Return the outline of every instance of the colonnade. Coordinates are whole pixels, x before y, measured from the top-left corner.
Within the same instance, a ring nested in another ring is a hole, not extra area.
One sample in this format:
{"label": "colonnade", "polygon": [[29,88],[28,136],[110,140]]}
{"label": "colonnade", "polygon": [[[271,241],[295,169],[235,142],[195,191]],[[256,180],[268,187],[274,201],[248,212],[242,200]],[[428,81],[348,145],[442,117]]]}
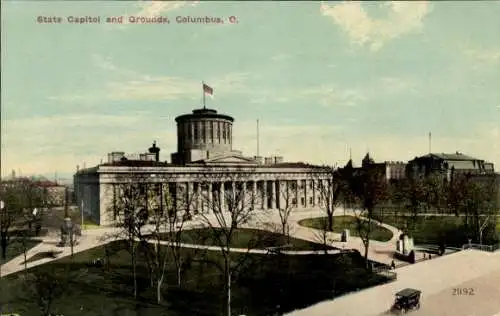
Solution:
{"label": "colonnade", "polygon": [[322,196],[320,186],[320,182],[325,180],[314,180],[253,180],[245,181],[181,182],[176,184],[176,194],[177,208],[184,209],[196,212],[211,212],[236,210],[238,208],[245,207],[262,210],[292,208],[309,208],[319,206],[322,202]]}

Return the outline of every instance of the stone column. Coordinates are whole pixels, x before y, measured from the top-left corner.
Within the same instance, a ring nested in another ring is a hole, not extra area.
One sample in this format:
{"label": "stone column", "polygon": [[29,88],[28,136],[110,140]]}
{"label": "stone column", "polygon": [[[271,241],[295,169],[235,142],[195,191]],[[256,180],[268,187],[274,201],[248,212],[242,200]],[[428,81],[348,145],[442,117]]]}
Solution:
{"label": "stone column", "polygon": [[271,209],[275,209],[276,207],[276,181],[271,181]]}
{"label": "stone column", "polygon": [[243,181],[242,184],[242,190],[240,198],[241,198],[241,207],[244,208],[249,206],[244,204],[248,204],[246,200],[247,193],[246,190],[246,181]]}
{"label": "stone column", "polygon": [[196,208],[199,214],[200,213],[203,211],[202,208],[201,184],[200,182],[197,183],[196,194],[196,198],[195,196],[196,202]]}
{"label": "stone column", "polygon": [[253,180],[255,181],[252,181],[252,208],[255,209],[257,205],[257,181]]}
{"label": "stone column", "polygon": [[298,207],[302,207],[301,206],[300,202],[301,203],[300,199],[301,197],[299,193],[300,189],[300,187],[299,189],[300,182],[299,180],[295,180],[296,185],[295,189],[296,205],[297,209]]}
{"label": "stone column", "polygon": [[[221,182],[219,188],[219,204],[220,210],[222,213],[225,209],[225,191],[224,182]],[[218,209],[217,211],[219,211]]]}
{"label": "stone column", "polygon": [[186,184],[187,188],[186,203],[186,208],[192,215],[194,204],[194,196],[193,183],[191,182],[187,182]]}
{"label": "stone column", "polygon": [[208,201],[207,210],[210,214],[211,211],[212,213],[214,209],[213,204],[213,187],[212,183],[209,183],[208,186]]}
{"label": "stone column", "polygon": [[233,212],[234,212],[234,207],[238,206],[236,204],[235,206],[236,195],[236,183],[233,181],[231,181],[231,196],[230,203],[231,203],[230,207],[230,211]]}
{"label": "stone column", "polygon": [[262,183],[262,208],[263,210],[267,210],[268,208],[267,191],[267,182],[265,179]]}
{"label": "stone column", "polygon": [[316,182],[315,180],[311,180],[312,186],[312,202],[313,200],[312,206],[315,207],[316,205]]}
{"label": "stone column", "polygon": [[308,194],[309,189],[308,184],[309,186],[309,181],[307,180],[303,180],[304,182],[304,190],[305,204],[305,208],[308,208],[309,207]]}

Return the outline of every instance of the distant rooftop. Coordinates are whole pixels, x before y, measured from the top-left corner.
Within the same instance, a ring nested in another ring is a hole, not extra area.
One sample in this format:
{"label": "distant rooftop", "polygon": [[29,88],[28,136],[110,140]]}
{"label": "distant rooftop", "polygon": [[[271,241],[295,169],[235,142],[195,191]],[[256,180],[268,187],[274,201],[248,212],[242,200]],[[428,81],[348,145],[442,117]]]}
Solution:
{"label": "distant rooftop", "polygon": [[175,165],[167,163],[168,162],[160,162],[149,160],[132,160],[126,159],[124,160],[120,160],[112,162],[102,164],[99,166],[116,166],[137,167],[160,167],[175,166]]}
{"label": "distant rooftop", "polygon": [[422,157],[427,157],[432,156],[445,160],[482,160],[464,154],[459,152],[457,152],[452,154],[446,153],[432,153],[424,156]]}

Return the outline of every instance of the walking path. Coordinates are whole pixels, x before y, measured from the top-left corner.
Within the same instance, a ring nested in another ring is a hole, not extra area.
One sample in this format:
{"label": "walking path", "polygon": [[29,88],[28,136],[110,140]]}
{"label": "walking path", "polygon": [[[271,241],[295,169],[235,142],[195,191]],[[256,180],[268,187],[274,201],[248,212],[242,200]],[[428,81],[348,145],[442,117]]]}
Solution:
{"label": "walking path", "polygon": [[[297,223],[301,220],[307,218],[324,216],[324,210],[308,210],[296,209],[289,218],[290,232],[291,237],[302,239],[317,243],[322,243],[322,231],[302,226]],[[83,231],[83,235],[80,239],[78,244],[73,247],[73,252],[76,253],[100,246],[116,239],[109,237],[119,233],[120,229],[112,227],[103,227]],[[370,260],[378,261],[389,265],[393,259],[397,265],[400,262],[392,258],[400,231],[396,228],[385,224],[380,225],[393,232],[393,237],[388,242],[370,241],[368,256]],[[70,255],[71,251],[70,247],[60,248],[56,246],[59,241],[59,235],[53,235],[40,238],[43,242],[27,251],[27,259],[40,252],[57,251],[63,251],[55,259],[47,258],[28,263],[27,268],[39,265]],[[280,222],[279,214],[274,210],[258,212],[250,222],[242,227],[269,230],[275,232]],[[340,234],[328,232],[327,237],[328,245],[338,248],[328,253],[338,253],[340,249],[355,249],[364,255],[364,246],[360,237],[350,237],[347,243],[339,242]],[[0,266],[2,277],[24,269],[24,255],[21,255]],[[214,215],[208,215],[207,218],[196,217],[191,221],[184,223],[183,230],[203,227],[203,223],[208,219],[213,226],[218,226]],[[183,244],[183,247],[213,250],[221,250],[216,246],[211,246]],[[325,252],[303,251],[280,251],[285,254],[302,255]],[[335,211],[335,216],[346,215],[354,215],[353,211],[346,211],[339,209]],[[154,227],[150,224],[144,227],[143,232],[153,231]],[[251,253],[267,253],[267,250],[252,249]],[[249,249],[231,249],[236,252],[249,252]]]}
{"label": "walking path", "polygon": [[[180,243],[179,246],[183,248],[197,249],[201,249],[215,251],[221,251],[221,248],[218,246],[212,246],[193,244]],[[321,254],[325,254],[324,250],[315,251],[311,250],[294,251],[288,250],[283,250],[279,252],[287,255],[302,255]],[[271,250],[263,249],[258,249],[236,248],[230,248],[232,252],[242,253],[265,254],[269,254]],[[175,242],[164,241],[160,241],[160,244],[170,246],[175,245]],[[326,251],[329,254],[336,254],[342,251],[336,249]],[[148,242],[153,244],[157,242],[150,240]]]}

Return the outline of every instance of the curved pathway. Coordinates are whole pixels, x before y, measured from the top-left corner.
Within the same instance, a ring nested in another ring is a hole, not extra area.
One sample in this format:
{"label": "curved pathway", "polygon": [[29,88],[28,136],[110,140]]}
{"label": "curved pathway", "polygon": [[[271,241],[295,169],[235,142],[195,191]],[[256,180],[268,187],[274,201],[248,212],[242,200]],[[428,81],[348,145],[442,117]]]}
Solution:
{"label": "curved pathway", "polygon": [[[323,231],[303,226],[298,224],[299,220],[310,218],[321,217],[325,217],[325,212],[319,209],[311,210],[303,210],[299,209],[292,213],[289,219],[290,229],[290,233],[292,237],[298,238],[317,243],[322,243]],[[391,231],[393,235],[389,241],[384,242],[372,240],[369,241],[368,258],[371,260],[386,264],[390,264],[394,260],[396,264],[403,263],[392,257],[396,249],[396,243],[402,231],[397,228],[383,223],[376,222],[383,227]],[[328,245],[340,249],[352,249],[357,250],[363,255],[365,251],[365,247],[361,238],[354,236],[349,237],[348,242],[344,243],[339,241],[342,234],[331,232],[326,232]],[[266,229],[266,222],[279,223],[279,216],[275,210],[272,215],[264,212],[259,213],[251,228]],[[351,210],[344,210],[340,207],[334,211],[334,216],[356,216],[355,212]]]}
{"label": "curved pathway", "polygon": [[[322,243],[323,233],[319,230],[302,226],[297,223],[303,219],[324,216],[324,210],[310,210],[298,209],[293,211],[289,219],[290,236],[296,238],[316,243]],[[118,234],[119,228],[103,227],[84,231],[79,243],[73,247],[73,252],[76,253],[100,246],[117,239],[109,237]],[[368,255],[369,259],[390,265],[392,260],[396,261],[392,257],[396,247],[396,241],[400,232],[397,228],[384,224],[380,225],[390,230],[394,234],[390,241],[384,242],[370,240]],[[41,238],[42,243],[28,250],[27,255],[28,259],[35,254],[54,250],[63,252],[55,258],[47,258],[28,263],[29,268],[71,255],[70,247],[60,248],[56,246],[59,240],[58,234]],[[276,232],[280,220],[277,210],[257,211],[252,221],[245,225],[241,225],[242,228],[252,228]],[[343,249],[352,249],[364,254],[364,246],[360,237],[350,237],[347,243],[339,242],[340,234],[328,232],[327,237],[328,245],[338,249],[328,251],[331,253],[338,253]],[[2,276],[14,273],[24,269],[24,255],[21,255],[0,266]],[[214,216],[208,215],[203,221],[199,216],[184,225],[183,229],[191,229],[204,227],[203,223],[207,218],[213,225],[216,221]],[[187,244],[182,244],[183,247],[190,248],[213,250],[221,250],[216,246],[211,246]],[[280,251],[284,254],[295,255],[303,255],[319,253],[324,253],[324,251]],[[231,248],[234,252],[268,253],[266,249],[251,249]],[[347,215],[354,215],[355,212],[339,209],[334,212],[334,216]],[[152,230],[152,226],[145,226],[145,231]],[[161,243],[168,244],[168,240]]]}
{"label": "curved pathway", "polygon": [[[321,254],[325,254],[325,250],[295,250],[297,251],[289,250],[283,250],[279,253],[287,255],[302,255]],[[218,246],[214,246],[194,244],[180,243],[179,246],[183,248],[196,249],[200,249],[214,251],[221,251],[221,248]],[[266,254],[270,254],[270,251],[266,249],[260,249],[256,248],[252,249],[242,248],[230,248],[231,252],[240,253]],[[160,244],[170,246],[175,245],[175,242],[165,241],[160,241]],[[336,249],[326,251],[329,254],[336,254],[342,251]],[[150,240],[149,243],[157,243],[154,241]]]}

